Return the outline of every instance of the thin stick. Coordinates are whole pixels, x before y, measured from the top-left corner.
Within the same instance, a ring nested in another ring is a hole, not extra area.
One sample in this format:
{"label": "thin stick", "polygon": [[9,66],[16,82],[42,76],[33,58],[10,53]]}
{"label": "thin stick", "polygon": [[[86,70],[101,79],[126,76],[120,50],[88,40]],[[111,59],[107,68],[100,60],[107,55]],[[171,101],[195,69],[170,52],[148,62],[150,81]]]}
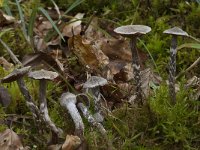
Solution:
{"label": "thin stick", "polygon": [[22,64],[12,51],[7,45],[5,42],[0,39],[1,44],[3,45],[9,54],[11,58],[14,63],[19,65],[22,66]]}
{"label": "thin stick", "polygon": [[184,71],[183,71],[177,75],[176,79],[180,78],[180,77],[188,72],[192,69],[197,65],[198,65],[198,64],[200,61],[200,57],[196,60],[195,61],[195,62]]}

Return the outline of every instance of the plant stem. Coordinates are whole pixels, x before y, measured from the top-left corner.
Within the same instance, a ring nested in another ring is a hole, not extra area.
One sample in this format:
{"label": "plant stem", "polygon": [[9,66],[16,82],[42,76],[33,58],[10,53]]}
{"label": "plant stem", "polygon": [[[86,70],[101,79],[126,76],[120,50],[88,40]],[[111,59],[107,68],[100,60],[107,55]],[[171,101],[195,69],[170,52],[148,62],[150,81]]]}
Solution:
{"label": "plant stem", "polygon": [[21,92],[23,95],[26,101],[26,103],[28,107],[33,114],[33,117],[36,118],[41,119],[40,111],[36,105],[34,103],[33,99],[28,90],[23,80],[23,78],[19,78],[17,81],[17,83]]}
{"label": "plant stem", "polygon": [[50,128],[57,136],[62,133],[61,129],[58,129],[56,126],[51,120],[49,116],[48,111],[46,97],[46,80],[44,79],[42,80],[40,80],[39,91],[40,108],[40,110],[44,119],[45,122]]}
{"label": "plant stem", "polygon": [[139,58],[137,49],[136,42],[137,38],[136,37],[132,37],[131,39],[130,37],[130,45],[132,53],[132,58],[133,68],[133,72],[136,85],[136,100],[139,105],[143,105],[142,89],[141,86],[141,78],[140,69]]}
{"label": "plant stem", "polygon": [[174,35],[173,34],[172,39],[170,51],[170,56],[169,71],[169,92],[172,103],[173,104],[177,103],[176,102],[175,84],[175,80],[176,68],[176,57],[177,49],[176,51],[177,45],[177,37],[178,36]]}

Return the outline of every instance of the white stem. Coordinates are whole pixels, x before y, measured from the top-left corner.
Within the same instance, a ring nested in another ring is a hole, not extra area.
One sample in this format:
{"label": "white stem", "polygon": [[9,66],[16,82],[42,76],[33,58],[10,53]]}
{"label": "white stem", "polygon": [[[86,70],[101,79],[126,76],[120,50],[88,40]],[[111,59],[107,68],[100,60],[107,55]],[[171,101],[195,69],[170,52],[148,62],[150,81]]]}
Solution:
{"label": "white stem", "polygon": [[107,132],[104,128],[102,124],[97,122],[96,121],[93,116],[92,116],[88,110],[88,108],[82,103],[78,103],[77,107],[78,105],[78,107],[82,112],[84,116],[88,121],[91,125],[97,128],[98,128],[99,132],[104,136],[107,137]]}
{"label": "white stem", "polygon": [[61,96],[60,100],[60,104],[67,109],[72,118],[75,125],[76,131],[82,131],[83,133],[84,129],[84,125],[81,117],[76,106],[76,96],[74,94],[67,92],[68,93],[63,93]]}

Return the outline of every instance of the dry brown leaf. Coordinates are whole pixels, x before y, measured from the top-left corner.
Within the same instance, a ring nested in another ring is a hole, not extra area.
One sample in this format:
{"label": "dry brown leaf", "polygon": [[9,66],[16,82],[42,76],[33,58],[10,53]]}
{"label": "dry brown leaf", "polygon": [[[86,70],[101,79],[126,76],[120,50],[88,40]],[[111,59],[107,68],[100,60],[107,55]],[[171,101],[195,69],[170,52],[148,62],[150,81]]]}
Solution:
{"label": "dry brown leaf", "polygon": [[92,42],[96,42],[95,41],[100,39],[106,36],[104,34],[103,32],[99,30],[99,22],[97,17],[94,17],[91,22],[89,26],[85,32],[84,37],[85,38],[90,41]]}
{"label": "dry brown leaf", "polygon": [[81,19],[83,18],[84,14],[85,13],[79,13],[75,16],[73,16],[75,17],[68,22],[73,22],[69,24],[68,24],[65,26],[64,27],[62,31],[62,35],[64,36],[71,37],[74,35],[76,35],[80,34],[81,30],[81,21],[82,23]]}
{"label": "dry brown leaf", "polygon": [[63,145],[62,146],[62,150],[75,150],[81,143],[81,139],[77,136],[72,135],[68,135],[67,134],[66,139]]}
{"label": "dry brown leaf", "polygon": [[24,149],[20,139],[18,135],[13,131],[10,129],[6,129],[6,130],[0,133],[0,150],[22,150]]}
{"label": "dry brown leaf", "polygon": [[151,84],[158,85],[161,83],[162,79],[162,78],[154,73],[153,72],[150,68],[148,68],[146,69],[141,72],[142,88],[143,92],[146,98],[147,97],[150,95],[151,91]]}
{"label": "dry brown leaf", "polygon": [[78,35],[69,39],[69,45],[70,49],[72,49],[75,54],[79,59],[79,60],[84,66],[88,66],[91,69],[98,70],[96,69],[101,68],[108,64],[108,58],[100,51],[102,50],[97,49],[91,45],[91,44],[86,41],[84,41],[80,35]]}

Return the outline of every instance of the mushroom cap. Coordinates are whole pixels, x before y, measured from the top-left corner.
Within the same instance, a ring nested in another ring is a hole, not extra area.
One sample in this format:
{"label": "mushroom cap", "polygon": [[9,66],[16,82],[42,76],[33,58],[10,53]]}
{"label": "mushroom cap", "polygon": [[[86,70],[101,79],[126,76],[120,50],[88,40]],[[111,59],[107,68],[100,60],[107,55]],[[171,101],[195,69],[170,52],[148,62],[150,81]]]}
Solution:
{"label": "mushroom cap", "polygon": [[83,84],[83,88],[92,88],[100,86],[102,86],[108,83],[107,80],[101,77],[96,76],[92,76]]}
{"label": "mushroom cap", "polygon": [[63,93],[61,96],[60,101],[61,106],[67,106],[68,103],[71,102],[75,104],[76,104],[77,101],[76,96],[75,94],[69,92],[65,92],[67,93]]}
{"label": "mushroom cap", "polygon": [[115,29],[114,28],[114,32],[115,32],[121,35],[126,37],[130,37],[135,35],[136,36],[145,34],[151,31],[151,28],[149,26],[141,25],[125,25],[127,26],[122,26]]}
{"label": "mushroom cap", "polygon": [[29,72],[31,67],[29,66],[25,67],[23,67],[19,69],[14,69],[10,74],[6,76],[2,79],[1,80],[2,83],[9,83],[15,81],[21,77],[22,77]]}
{"label": "mushroom cap", "polygon": [[163,32],[163,33],[167,34],[176,35],[184,36],[188,36],[188,33],[182,30],[182,29],[178,27],[175,27],[168,29]]}
{"label": "mushroom cap", "polygon": [[57,72],[49,71],[42,69],[38,71],[29,72],[28,77],[38,80],[46,79],[47,80],[52,80],[58,77],[58,73]]}

